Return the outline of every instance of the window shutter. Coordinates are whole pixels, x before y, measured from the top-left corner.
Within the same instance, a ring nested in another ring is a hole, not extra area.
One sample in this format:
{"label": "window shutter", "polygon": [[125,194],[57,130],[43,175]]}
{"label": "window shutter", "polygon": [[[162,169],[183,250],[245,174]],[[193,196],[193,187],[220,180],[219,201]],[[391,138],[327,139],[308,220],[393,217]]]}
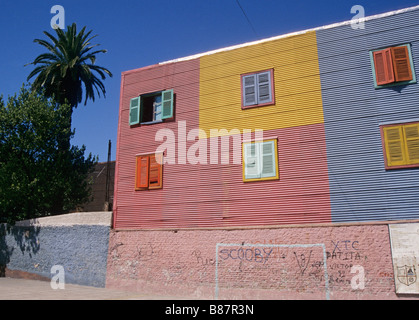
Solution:
{"label": "window shutter", "polygon": [[130,125],[134,125],[139,123],[140,121],[140,96],[133,98],[130,101],[130,106],[129,123]]}
{"label": "window shutter", "polygon": [[253,74],[251,75],[243,76],[242,80],[243,82],[243,106],[247,106],[257,104],[256,95],[257,90],[256,89],[256,76],[257,75]]}
{"label": "window shutter", "polygon": [[419,123],[418,123],[410,125],[406,125],[403,127],[404,131],[407,155],[408,160],[408,164],[418,164],[419,162]]}
{"label": "window shutter", "polygon": [[260,161],[262,165],[261,176],[262,178],[271,177],[275,177],[276,175],[276,167],[275,146],[275,142],[273,141],[266,141],[268,142],[264,142],[260,143],[260,157],[261,157]]}
{"label": "window shutter", "polygon": [[150,155],[149,177],[149,189],[155,189],[162,188],[162,154],[156,154],[154,155]]}
{"label": "window shutter", "polygon": [[387,166],[393,166],[402,165],[406,164],[406,160],[403,142],[403,133],[402,126],[397,126],[393,127],[388,127],[383,128],[384,132],[386,152],[387,162]]}
{"label": "window shutter", "polygon": [[373,52],[374,65],[376,77],[376,81],[377,85],[382,85],[394,82],[394,75],[392,59],[391,50],[390,48],[379,51]]}
{"label": "window shutter", "polygon": [[149,156],[137,156],[136,161],[137,161],[136,166],[136,181],[135,185],[136,189],[143,188],[147,188],[149,185],[149,163],[150,161]]}
{"label": "window shutter", "polygon": [[258,83],[258,104],[267,103],[272,101],[271,92],[271,81],[270,72],[264,72],[257,75]]}
{"label": "window shutter", "polygon": [[257,143],[247,143],[243,145],[244,151],[244,178],[245,180],[250,179],[257,179],[261,177],[260,169],[259,152],[259,144]]}
{"label": "window shutter", "polygon": [[162,92],[162,112],[161,119],[168,119],[173,117],[173,102],[174,98],[173,89],[169,89],[171,90],[166,90]]}
{"label": "window shutter", "polygon": [[393,60],[395,79],[395,81],[409,81],[413,79],[410,61],[408,48],[405,46],[401,46],[399,47],[395,47],[391,48],[391,51]]}

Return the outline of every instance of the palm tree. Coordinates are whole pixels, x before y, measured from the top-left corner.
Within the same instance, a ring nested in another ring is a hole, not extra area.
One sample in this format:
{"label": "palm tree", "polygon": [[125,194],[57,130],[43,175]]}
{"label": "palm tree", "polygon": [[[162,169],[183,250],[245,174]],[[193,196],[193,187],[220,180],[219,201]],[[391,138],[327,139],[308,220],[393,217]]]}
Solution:
{"label": "palm tree", "polygon": [[85,106],[88,99],[95,100],[95,90],[99,98],[101,93],[105,96],[106,91],[102,81],[108,76],[112,77],[112,73],[107,69],[103,67],[95,65],[96,55],[100,53],[107,53],[105,49],[93,51],[90,51],[98,45],[91,45],[91,40],[98,35],[89,37],[92,31],[85,32],[86,27],[83,27],[78,34],[75,22],[64,31],[59,28],[55,29],[57,38],[44,30],[44,34],[53,42],[51,43],[45,40],[35,39],[34,42],[43,46],[49,51],[40,55],[31,63],[36,67],[29,75],[27,79],[28,81],[37,74],[37,76],[32,85],[32,90],[39,90],[43,89],[47,97],[54,97],[57,102],[61,104],[68,103],[71,107],[69,110],[69,123],[71,128],[71,119],[73,108],[76,108],[83,98],[83,87],[85,92]]}

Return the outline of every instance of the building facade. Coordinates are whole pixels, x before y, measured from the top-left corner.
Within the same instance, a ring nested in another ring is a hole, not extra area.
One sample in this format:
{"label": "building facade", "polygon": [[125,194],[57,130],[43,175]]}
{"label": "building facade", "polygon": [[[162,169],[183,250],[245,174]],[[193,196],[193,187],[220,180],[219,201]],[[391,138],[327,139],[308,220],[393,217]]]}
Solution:
{"label": "building facade", "polygon": [[419,6],[368,18],[364,28],[356,28],[349,22],[314,29],[213,51],[122,73],[115,181],[113,228],[110,238],[106,286],[203,298],[313,299],[371,298],[394,299],[406,297],[403,293],[415,294],[417,261],[414,250],[400,253],[401,260],[396,259],[401,247],[399,240],[409,234],[411,248],[419,247],[414,230],[419,229],[419,87],[416,80],[419,58],[418,31]]}

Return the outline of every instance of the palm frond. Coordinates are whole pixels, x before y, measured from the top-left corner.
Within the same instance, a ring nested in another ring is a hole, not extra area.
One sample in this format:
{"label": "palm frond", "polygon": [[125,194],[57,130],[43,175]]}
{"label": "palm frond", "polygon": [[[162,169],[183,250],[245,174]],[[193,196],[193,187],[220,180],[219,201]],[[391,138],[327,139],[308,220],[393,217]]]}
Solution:
{"label": "palm frond", "polygon": [[49,51],[36,57],[32,63],[35,67],[28,76],[28,80],[36,76],[32,86],[35,90],[44,88],[45,92],[58,98],[57,102],[69,101],[73,107],[77,107],[77,104],[82,102],[83,95],[85,96],[85,105],[89,99],[94,101],[96,96],[105,96],[106,91],[102,80],[106,80],[106,76],[112,77],[112,73],[108,69],[95,65],[96,61],[97,55],[108,52],[104,49],[94,50],[100,44],[92,44],[91,41],[98,35],[91,35],[93,30],[87,31],[85,25],[78,33],[76,24],[68,25],[67,30],[55,29],[55,36],[45,31],[44,32],[48,40],[36,39],[34,41],[47,49]]}

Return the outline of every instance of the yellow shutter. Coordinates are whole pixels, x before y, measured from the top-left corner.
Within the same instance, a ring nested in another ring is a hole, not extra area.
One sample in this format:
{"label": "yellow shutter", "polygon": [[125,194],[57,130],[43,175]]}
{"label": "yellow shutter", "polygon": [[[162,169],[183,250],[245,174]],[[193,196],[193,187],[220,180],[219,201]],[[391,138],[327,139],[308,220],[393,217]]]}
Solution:
{"label": "yellow shutter", "polygon": [[403,137],[403,130],[402,126],[394,126],[388,127],[383,128],[384,132],[385,143],[387,162],[387,166],[396,166],[403,165],[407,164],[406,159]]}
{"label": "yellow shutter", "polygon": [[403,126],[404,135],[405,139],[405,148],[407,156],[407,163],[405,164],[419,164],[419,123],[414,123],[416,124],[411,124]]}

